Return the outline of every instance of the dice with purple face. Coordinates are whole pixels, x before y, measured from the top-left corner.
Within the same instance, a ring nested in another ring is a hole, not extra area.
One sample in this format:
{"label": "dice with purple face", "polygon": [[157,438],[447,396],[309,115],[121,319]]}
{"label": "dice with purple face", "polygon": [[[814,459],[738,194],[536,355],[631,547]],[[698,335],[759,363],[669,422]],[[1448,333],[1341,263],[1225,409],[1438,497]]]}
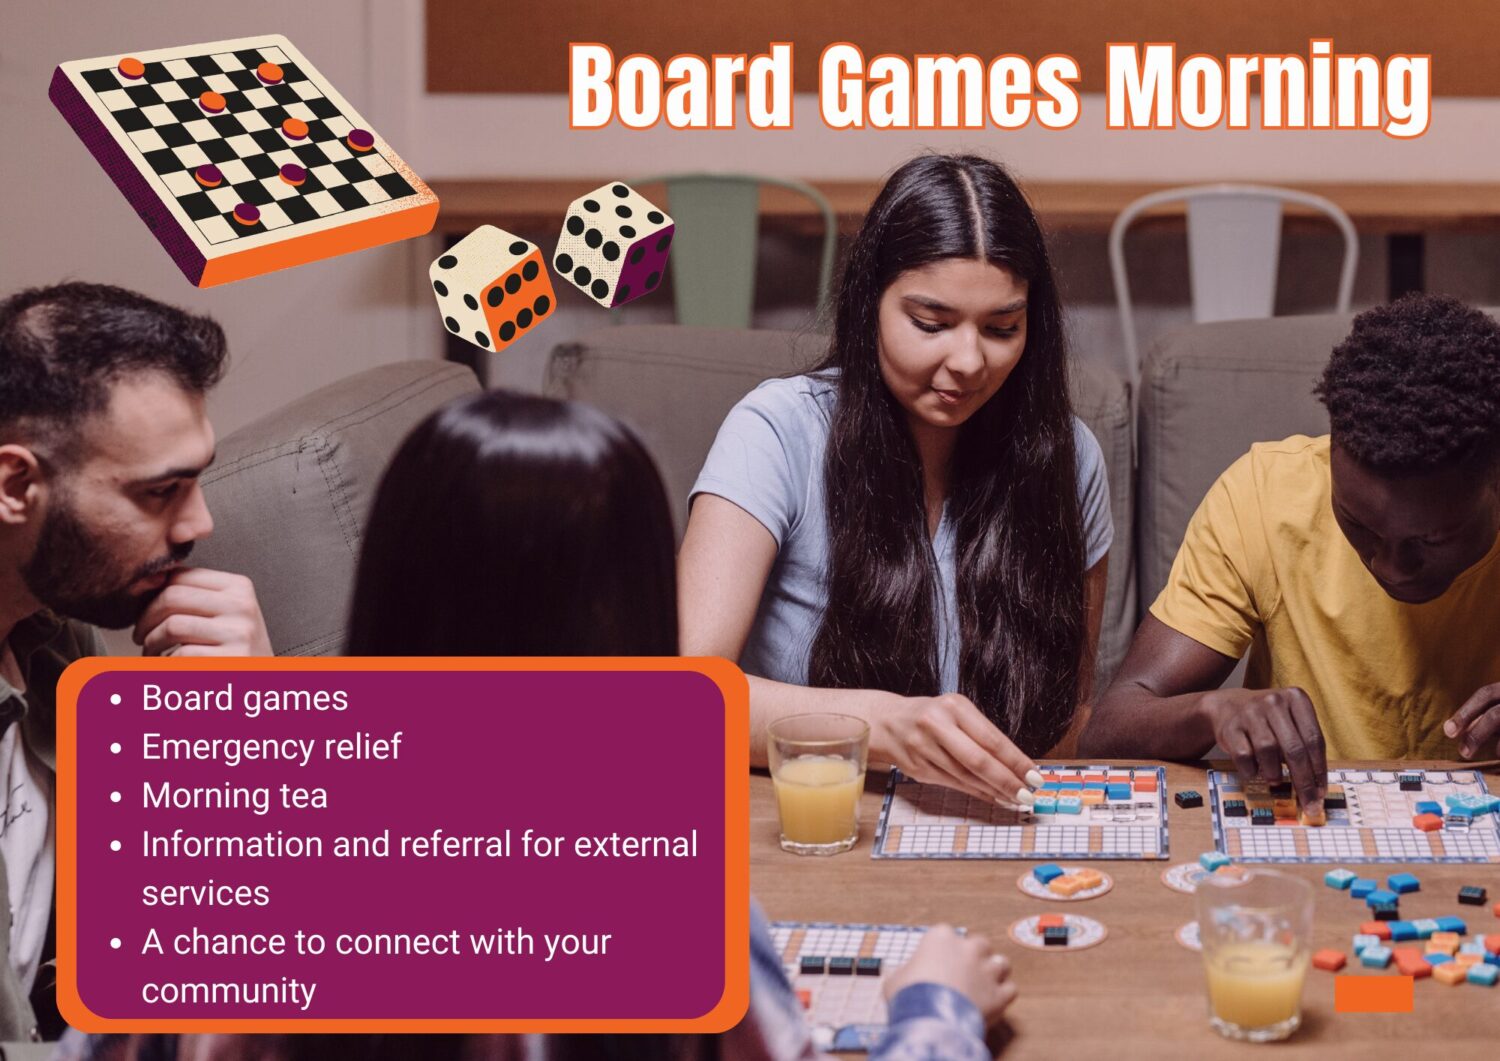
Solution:
{"label": "dice with purple face", "polygon": [[555,271],[605,308],[620,306],[656,289],[663,279],[675,227],[673,219],[623,182],[611,182],[574,201],[568,209],[553,260]]}

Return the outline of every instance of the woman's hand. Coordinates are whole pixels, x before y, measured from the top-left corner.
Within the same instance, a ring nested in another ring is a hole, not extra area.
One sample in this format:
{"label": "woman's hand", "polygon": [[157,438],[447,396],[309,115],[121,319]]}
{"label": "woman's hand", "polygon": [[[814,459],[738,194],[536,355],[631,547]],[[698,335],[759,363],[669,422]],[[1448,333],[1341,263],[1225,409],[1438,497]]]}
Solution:
{"label": "woman's hand", "polygon": [[986,938],[978,935],[960,935],[951,926],[940,924],[929,929],[909,961],[885,978],[884,991],[888,1002],[903,988],[917,983],[936,983],[954,989],[969,998],[981,1012],[987,1027],[996,1023],[1017,996],[1017,988],[1010,979],[1011,968],[1008,959],[994,951]]}
{"label": "woman's hand", "polygon": [[1041,786],[1043,780],[1033,761],[1021,752],[966,696],[950,693],[932,697],[903,697],[892,709],[879,711],[872,722],[871,755],[898,767],[905,775],[917,781],[939,784],[987,801],[1028,806],[1035,800],[1030,790]]}

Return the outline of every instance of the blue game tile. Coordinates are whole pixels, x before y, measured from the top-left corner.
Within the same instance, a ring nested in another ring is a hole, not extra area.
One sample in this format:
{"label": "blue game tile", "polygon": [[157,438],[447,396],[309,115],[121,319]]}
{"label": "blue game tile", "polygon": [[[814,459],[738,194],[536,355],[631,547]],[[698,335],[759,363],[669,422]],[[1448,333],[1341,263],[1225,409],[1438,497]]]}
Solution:
{"label": "blue game tile", "polygon": [[1391,948],[1382,945],[1378,945],[1365,948],[1359,955],[1361,963],[1368,967],[1383,969],[1389,965],[1393,955]]}
{"label": "blue game tile", "polygon": [[1414,923],[1407,921],[1398,920],[1389,922],[1388,926],[1391,933],[1391,941],[1396,942],[1405,942],[1419,939],[1420,935]]}
{"label": "blue game tile", "polygon": [[1420,879],[1409,873],[1400,873],[1388,876],[1387,883],[1389,890],[1402,895],[1420,891]]}
{"label": "blue game tile", "polygon": [[1378,882],[1372,879],[1364,878],[1358,878],[1350,885],[1350,894],[1353,899],[1364,899],[1378,889]]}
{"label": "blue game tile", "polygon": [[1064,870],[1056,864],[1043,864],[1034,868],[1033,875],[1039,882],[1045,885],[1055,879],[1064,875]]}
{"label": "blue game tile", "polygon": [[1454,932],[1460,935],[1467,935],[1467,923],[1461,918],[1453,916],[1435,918],[1439,931],[1446,932]]}
{"label": "blue game tile", "polygon": [[1396,893],[1377,888],[1364,896],[1366,904],[1372,908],[1378,905],[1394,904],[1399,902],[1399,897]]}
{"label": "blue game tile", "polygon": [[1356,879],[1356,874],[1348,870],[1340,868],[1328,871],[1325,875],[1324,880],[1326,885],[1332,888],[1340,890],[1348,889]]}

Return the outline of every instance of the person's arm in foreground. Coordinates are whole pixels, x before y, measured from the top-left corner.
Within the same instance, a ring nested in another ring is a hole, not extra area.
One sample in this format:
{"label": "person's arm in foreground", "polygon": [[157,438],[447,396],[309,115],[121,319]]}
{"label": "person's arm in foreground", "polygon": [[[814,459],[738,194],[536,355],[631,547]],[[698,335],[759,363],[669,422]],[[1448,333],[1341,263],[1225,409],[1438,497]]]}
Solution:
{"label": "person's arm in foreground", "polygon": [[[910,697],[878,690],[821,689],[750,677],[751,764],[767,765],[766,730],[778,717],[811,712],[837,712],[862,718],[870,724],[870,758],[893,765],[915,780],[941,784],[987,800],[1014,803],[1036,766],[962,694]],[[680,643],[683,656],[706,655],[738,660],[747,640],[777,552],[776,540],[758,520],[731,502],[707,492],[696,497],[678,559]]]}

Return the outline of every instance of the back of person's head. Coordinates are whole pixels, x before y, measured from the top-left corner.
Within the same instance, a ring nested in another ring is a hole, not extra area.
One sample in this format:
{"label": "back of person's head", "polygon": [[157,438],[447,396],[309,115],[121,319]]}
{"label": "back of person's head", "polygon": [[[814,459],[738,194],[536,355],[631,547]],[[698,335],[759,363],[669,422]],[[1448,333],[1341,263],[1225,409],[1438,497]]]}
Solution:
{"label": "back of person's head", "polygon": [[590,406],[492,390],[455,401],[430,416],[407,437],[387,469],[370,515],[356,581],[347,651],[354,655],[675,655],[677,647],[673,525],[664,489],[647,450],[627,427]]}
{"label": "back of person's head", "polygon": [[35,448],[53,467],[66,468],[83,458],[87,419],[108,409],[113,384],[137,374],[160,373],[191,394],[203,394],[218,382],[225,368],[226,342],[219,324],[114,286],[75,282],[23,290],[0,303],[0,444],[19,443]]}
{"label": "back of person's head", "polygon": [[1413,294],[1356,315],[1349,335],[1336,347],[1315,392],[1329,410],[1331,441],[1364,468],[1383,475],[1406,476],[1470,467],[1492,471],[1500,461],[1500,321],[1449,296]]}

